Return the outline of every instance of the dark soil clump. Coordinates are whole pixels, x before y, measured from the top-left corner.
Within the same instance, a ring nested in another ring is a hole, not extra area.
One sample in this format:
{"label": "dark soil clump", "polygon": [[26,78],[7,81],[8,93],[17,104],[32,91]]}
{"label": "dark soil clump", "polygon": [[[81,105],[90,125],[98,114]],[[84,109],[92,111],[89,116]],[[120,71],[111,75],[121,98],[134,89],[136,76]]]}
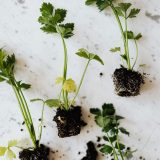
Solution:
{"label": "dark soil clump", "polygon": [[20,152],[19,154],[19,158],[22,160],[49,160],[49,155],[50,149],[42,144],[40,146],[35,149],[32,149],[32,151],[29,147],[29,149],[25,149]]}
{"label": "dark soil clump", "polygon": [[86,156],[80,160],[97,160],[98,154],[98,153],[93,143],[93,141],[92,143],[91,141],[87,143],[87,147],[88,147],[86,152]]}
{"label": "dark soil clump", "polygon": [[56,115],[54,118],[54,120],[57,124],[58,132],[58,136],[62,138],[67,137],[74,136],[80,134],[81,128],[81,127],[86,125],[86,123],[82,120],[81,119],[82,114],[81,111],[81,107],[79,106],[75,106],[77,107],[72,106],[69,110],[59,109],[57,110]]}
{"label": "dark soil clump", "polygon": [[132,70],[128,70],[127,68],[122,67],[120,68],[115,70],[114,74],[113,75],[113,81],[115,86],[115,90],[117,94],[118,95],[124,97],[132,96],[136,96],[140,94],[140,88],[143,83],[144,83],[143,76],[138,72]]}

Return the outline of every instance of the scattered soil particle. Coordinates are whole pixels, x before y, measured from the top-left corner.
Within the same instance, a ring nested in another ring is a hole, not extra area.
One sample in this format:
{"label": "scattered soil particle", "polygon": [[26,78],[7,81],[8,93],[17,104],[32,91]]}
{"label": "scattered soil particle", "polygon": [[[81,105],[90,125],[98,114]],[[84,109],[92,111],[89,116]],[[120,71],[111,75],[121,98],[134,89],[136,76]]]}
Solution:
{"label": "scattered soil particle", "polygon": [[97,142],[100,142],[101,141],[101,137],[97,137]]}
{"label": "scattered soil particle", "polygon": [[104,74],[102,72],[98,75],[100,75],[101,78]]}
{"label": "scattered soil particle", "polygon": [[19,130],[22,132],[23,130],[24,129]]}
{"label": "scattered soil particle", "polygon": [[67,137],[74,136],[80,134],[81,128],[81,127],[86,125],[86,124],[81,118],[82,114],[81,111],[81,107],[79,106],[73,106],[68,110],[63,110],[59,108],[60,109],[57,109],[56,115],[53,120],[57,123],[58,132],[58,136],[62,138]]}
{"label": "scattered soil particle", "polygon": [[113,75],[113,81],[115,86],[115,90],[117,94],[118,95],[124,97],[132,96],[136,96],[139,95],[140,91],[140,88],[143,83],[144,83],[143,76],[138,72],[132,70],[128,70],[127,68],[122,67],[120,68],[115,70],[114,74]]}
{"label": "scattered soil particle", "polygon": [[80,160],[97,160],[98,154],[98,153],[93,142],[89,141],[87,144],[87,148],[88,147],[86,152],[86,156]]}
{"label": "scattered soil particle", "polygon": [[50,149],[42,144],[40,146],[35,149],[31,150],[30,148],[22,150],[19,154],[19,158],[22,160],[49,160],[48,156],[49,156]]}
{"label": "scattered soil particle", "polygon": [[23,126],[25,123],[25,121],[23,121],[22,124]]}

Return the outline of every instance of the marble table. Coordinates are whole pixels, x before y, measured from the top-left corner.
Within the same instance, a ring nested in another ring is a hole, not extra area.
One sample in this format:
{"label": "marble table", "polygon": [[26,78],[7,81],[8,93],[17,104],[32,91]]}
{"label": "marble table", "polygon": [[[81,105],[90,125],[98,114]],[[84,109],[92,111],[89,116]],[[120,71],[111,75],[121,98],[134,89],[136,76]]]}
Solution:
{"label": "marble table", "polygon": [[[79,48],[87,48],[88,50],[97,54],[103,58],[106,65],[102,66],[95,62],[90,65],[85,80],[78,97],[76,103],[83,106],[83,118],[88,124],[82,131],[80,135],[74,137],[62,139],[58,138],[57,133],[56,124],[52,121],[55,114],[55,110],[46,107],[45,112],[45,126],[42,141],[50,146],[54,151],[58,151],[52,156],[57,160],[78,160],[85,155],[86,143],[90,140],[96,141],[98,136],[102,135],[100,128],[95,124],[94,119],[89,112],[89,108],[94,107],[100,107],[105,102],[114,103],[118,114],[125,117],[122,123],[131,133],[130,137],[122,136],[123,141],[137,151],[134,155],[134,160],[138,160],[141,155],[147,160],[158,160],[160,157],[160,148],[159,144],[160,140],[160,69],[160,53],[159,49],[160,43],[160,6],[157,0],[140,0],[142,1],[131,0],[135,6],[141,9],[139,16],[129,22],[129,27],[137,33],[141,32],[144,36],[139,42],[139,57],[137,65],[137,69],[146,73],[145,85],[142,88],[141,95],[129,98],[122,98],[115,95],[111,76],[115,68],[118,67],[121,61],[118,55],[114,55],[109,52],[110,48],[121,44],[121,37],[114,17],[110,10],[106,11],[100,13],[97,8],[93,6],[87,7],[82,0],[52,0],[48,0],[56,6],[54,7],[64,8],[68,10],[67,20],[75,23],[75,27],[74,36],[70,39],[66,41],[68,47],[69,59],[69,75],[78,82],[85,64],[85,60],[76,56],[75,53]],[[35,123],[38,128],[38,120],[40,116],[41,103],[31,103],[30,99],[39,97],[44,99],[55,97],[59,94],[59,87],[55,85],[54,81],[57,76],[61,75],[63,63],[63,50],[59,36],[44,34],[40,29],[40,24],[36,21],[40,14],[39,9],[43,1],[31,0],[0,0],[0,47],[2,47],[10,53],[14,53],[17,57],[16,74],[17,79],[32,84],[32,88],[25,92]],[[8,140],[15,139],[28,139],[28,134],[25,128],[22,124],[23,120],[13,92],[10,86],[5,83],[0,83],[0,145],[5,145]],[[144,68],[139,68],[138,64],[146,64]],[[131,43],[132,52],[134,57],[134,48]],[[104,76],[99,76],[101,71]],[[108,158],[100,157],[101,160]]]}

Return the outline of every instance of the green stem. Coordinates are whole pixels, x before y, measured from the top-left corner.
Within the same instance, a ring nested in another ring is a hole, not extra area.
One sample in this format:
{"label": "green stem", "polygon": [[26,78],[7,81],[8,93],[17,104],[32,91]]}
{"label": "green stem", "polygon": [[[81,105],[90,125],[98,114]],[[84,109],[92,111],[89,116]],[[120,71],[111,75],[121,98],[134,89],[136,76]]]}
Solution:
{"label": "green stem", "polygon": [[132,67],[132,71],[137,61],[138,57],[138,48],[137,41],[134,39],[135,44],[136,48],[136,57],[134,63]]}
{"label": "green stem", "polygon": [[130,58],[129,53],[128,40],[128,33],[127,20],[127,16],[125,12],[125,31],[126,35],[125,33],[126,43],[126,49],[127,61],[128,69],[131,70]]}
{"label": "green stem", "polygon": [[107,139],[108,137],[109,143],[110,143],[113,150],[114,158],[114,160],[118,160],[118,156],[116,151],[113,145],[113,144],[110,139],[108,133],[106,133],[107,135]]}
{"label": "green stem", "polygon": [[79,84],[74,97],[73,100],[72,100],[70,105],[72,105],[74,102],[79,92],[83,82],[87,69],[91,60],[89,59],[86,65],[84,70]]}
{"label": "green stem", "polygon": [[126,42],[123,29],[120,19],[115,8],[113,4],[111,2],[110,7],[111,7],[114,14],[118,23],[122,37],[124,45],[125,55],[126,53]]}
{"label": "green stem", "polygon": [[20,107],[24,120],[29,133],[33,144],[36,149],[36,137],[33,125],[33,122],[31,125],[30,120],[30,119],[27,114],[26,109],[28,106],[25,106],[24,101],[24,99],[19,92],[19,87],[18,89],[16,85],[17,85],[15,81],[15,84],[11,83],[12,85],[12,87],[14,91]]}
{"label": "green stem", "polygon": [[[61,36],[63,46],[64,50],[64,60],[63,75],[63,85],[66,80],[67,76],[68,61],[67,48],[65,42],[65,41],[62,34],[60,34]],[[62,90],[62,92],[65,108],[68,109],[69,108],[68,103],[68,93],[66,91]]]}
{"label": "green stem", "polygon": [[40,125],[39,138],[38,139],[40,143],[42,135],[42,130],[44,118],[44,112],[45,102],[43,102],[43,104],[41,116],[41,121]]}

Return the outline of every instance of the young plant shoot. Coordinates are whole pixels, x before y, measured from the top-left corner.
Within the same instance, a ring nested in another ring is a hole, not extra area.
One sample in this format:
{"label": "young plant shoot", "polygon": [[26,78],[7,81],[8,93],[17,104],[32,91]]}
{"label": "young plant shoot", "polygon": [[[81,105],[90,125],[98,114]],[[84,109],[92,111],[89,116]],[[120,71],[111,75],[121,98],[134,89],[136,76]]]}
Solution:
{"label": "young plant shoot", "polygon": [[[7,54],[4,50],[0,49],[0,82],[7,82],[12,88],[14,92],[18,102],[24,121],[29,134],[33,145],[32,147],[27,149],[23,149],[19,154],[19,158],[23,160],[27,160],[40,159],[48,160],[49,148],[45,147],[44,145],[40,144],[42,132],[42,129],[40,129],[39,137],[36,137],[36,134],[35,129],[30,111],[26,100],[22,91],[22,89],[29,89],[31,85],[27,84],[21,82],[23,81],[17,81],[14,74],[14,68],[16,61],[15,56],[14,54],[10,56],[8,55]],[[15,154],[14,153],[10,148],[12,147],[16,147],[17,144],[14,140],[14,144],[12,140],[11,142],[8,143],[8,147],[4,147],[0,147],[0,151],[2,148],[4,149],[1,151],[0,152],[0,156],[4,156],[5,154],[11,159],[15,158]],[[42,113],[42,118],[43,120],[43,116],[44,108],[43,106]]]}
{"label": "young plant shoot", "polygon": [[[100,57],[92,53],[91,53],[84,49],[79,49],[77,53],[76,54],[81,57],[87,59],[87,62],[79,84],[77,88],[77,86],[75,82],[72,78],[68,78],[67,74],[68,70],[68,55],[67,48],[65,40],[73,36],[74,24],[72,23],[64,23],[65,18],[67,13],[67,11],[63,9],[55,9],[53,5],[50,3],[43,3],[41,9],[40,7],[41,15],[38,20],[42,25],[41,29],[46,33],[51,34],[55,33],[59,35],[61,39],[64,51],[64,63],[63,72],[62,76],[61,76],[56,79],[56,83],[61,85],[62,86],[60,91],[59,96],[57,99],[50,99],[46,101],[46,104],[50,107],[58,107],[57,112],[55,118],[54,116],[54,120],[57,124],[59,137],[64,137],[73,136],[79,134],[82,126],[85,124],[81,119],[81,107],[77,106],[73,106],[75,102],[76,97],[77,97],[84,79],[86,72],[90,62],[94,60],[95,60],[103,64],[103,62],[100,58]],[[75,93],[73,98],[72,99],[68,98],[70,93]]]}
{"label": "young plant shoot", "polygon": [[120,133],[125,134],[129,136],[129,132],[124,128],[120,126],[120,120],[125,118],[118,115],[116,115],[114,106],[112,105],[114,104],[108,104],[104,103],[101,110],[98,108],[92,108],[91,107],[90,112],[95,115],[95,121],[98,126],[102,128],[102,132],[106,135],[103,136],[103,140],[107,143],[100,148],[100,152],[105,153],[103,154],[109,155],[116,160],[126,160],[133,157],[132,153],[136,151],[131,151],[129,147],[127,147],[122,143],[120,141]]}
{"label": "young plant shoot", "polygon": [[[119,27],[123,42],[123,49],[120,47],[116,47],[111,49],[110,51],[114,53],[119,53],[122,59],[123,65],[121,65],[121,68],[115,70],[114,74],[113,75],[113,81],[115,86],[115,90],[118,95],[121,96],[135,96],[139,94],[141,85],[142,84],[144,83],[143,78],[143,76],[138,72],[134,71],[134,68],[136,64],[138,57],[138,46],[137,41],[142,37],[141,33],[137,34],[134,33],[128,29],[128,20],[136,17],[137,15],[140,11],[140,9],[132,8],[131,9],[132,4],[130,3],[120,3],[117,5],[113,2],[116,0],[86,0],[86,5],[90,5],[94,3],[96,3],[96,4],[100,11],[102,11],[107,8],[109,7],[112,9],[113,13],[115,16],[117,23]],[[133,41],[135,45],[136,55],[134,59],[133,57],[133,62],[130,54],[129,45],[129,40]]]}

